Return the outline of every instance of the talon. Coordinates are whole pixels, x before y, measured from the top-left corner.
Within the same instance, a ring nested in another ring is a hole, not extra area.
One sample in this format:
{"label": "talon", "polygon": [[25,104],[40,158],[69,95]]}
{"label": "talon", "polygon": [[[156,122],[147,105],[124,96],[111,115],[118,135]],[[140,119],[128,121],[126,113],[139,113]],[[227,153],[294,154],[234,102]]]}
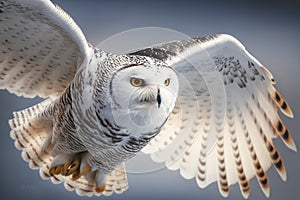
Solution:
{"label": "talon", "polygon": [[106,188],[106,184],[103,184],[103,185],[97,188],[96,186],[95,191],[98,193],[102,193],[105,189]]}
{"label": "talon", "polygon": [[60,165],[58,166],[52,167],[49,171],[49,172],[51,176],[60,174],[62,171],[62,166]]}
{"label": "talon", "polygon": [[61,171],[61,174],[65,176],[66,176],[67,172],[68,174],[68,169],[71,164],[71,163],[72,162],[69,161],[65,162]]}
{"label": "talon", "polygon": [[55,171],[55,167],[49,169],[49,173],[52,177],[53,176],[56,170]]}
{"label": "talon", "polygon": [[68,171],[67,175],[70,175],[74,173],[79,170],[80,165],[80,161],[79,160],[75,160],[68,168],[69,171]]}
{"label": "talon", "polygon": [[60,174],[62,169],[62,168],[61,164],[60,166],[56,166],[55,174]]}
{"label": "talon", "polygon": [[80,164],[79,160],[75,160],[74,162],[70,162],[70,161],[65,162],[62,168],[61,173],[62,175],[67,176],[68,176],[74,173],[79,168]]}
{"label": "talon", "polygon": [[79,162],[80,161],[76,160],[72,163],[69,163],[69,162],[65,165],[64,166],[64,171],[65,169],[64,173],[65,171],[65,176],[68,176],[75,172],[79,167]]}
{"label": "talon", "polygon": [[72,180],[76,181],[77,180],[82,176],[80,172],[78,170],[72,174]]}
{"label": "talon", "polygon": [[85,175],[91,172],[91,167],[89,166],[85,166],[80,173],[78,169],[77,171],[73,173],[72,179],[74,180],[78,180],[81,176]]}

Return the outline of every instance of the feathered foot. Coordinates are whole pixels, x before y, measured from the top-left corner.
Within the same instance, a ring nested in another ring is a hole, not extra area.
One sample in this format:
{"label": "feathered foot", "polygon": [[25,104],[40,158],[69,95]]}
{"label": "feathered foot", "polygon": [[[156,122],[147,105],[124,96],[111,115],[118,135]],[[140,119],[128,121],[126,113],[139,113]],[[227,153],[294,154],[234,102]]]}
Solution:
{"label": "feathered foot", "polygon": [[55,157],[51,164],[49,172],[51,176],[60,174],[64,176],[68,176],[72,175],[72,178],[76,180],[80,178],[81,176],[91,172],[91,168],[87,163],[85,157],[86,153],[79,153],[77,154],[60,154]]}
{"label": "feathered foot", "polygon": [[83,153],[71,154],[60,154],[56,156],[52,162],[50,167],[49,174],[52,176],[59,175],[68,176],[72,175],[72,180],[75,181],[82,177],[83,176],[87,181],[93,185],[94,185],[94,191],[99,194],[106,190],[106,179],[107,175],[100,172],[100,170],[94,169],[92,169],[92,167],[88,165],[88,160],[90,159],[90,155],[87,151]]}
{"label": "feathered foot", "polygon": [[79,179],[80,177],[85,175],[91,172],[91,168],[90,166],[86,166],[84,167],[80,167],[80,169],[74,172],[72,176],[72,179],[75,180]]}
{"label": "feathered foot", "polygon": [[106,175],[100,172],[100,170],[97,170],[96,172],[95,181],[96,183],[95,190],[97,193],[101,193],[105,190],[106,186]]}

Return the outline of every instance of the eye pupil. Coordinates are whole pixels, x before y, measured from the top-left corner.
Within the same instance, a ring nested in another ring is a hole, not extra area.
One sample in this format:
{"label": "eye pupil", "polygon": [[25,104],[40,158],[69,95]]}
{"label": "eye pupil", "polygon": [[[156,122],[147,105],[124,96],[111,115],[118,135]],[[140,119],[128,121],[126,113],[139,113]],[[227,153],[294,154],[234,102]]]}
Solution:
{"label": "eye pupil", "polygon": [[166,79],[165,81],[165,85],[168,86],[169,86],[170,82],[170,79]]}
{"label": "eye pupil", "polygon": [[134,84],[138,85],[140,83],[140,79],[135,79],[134,82]]}

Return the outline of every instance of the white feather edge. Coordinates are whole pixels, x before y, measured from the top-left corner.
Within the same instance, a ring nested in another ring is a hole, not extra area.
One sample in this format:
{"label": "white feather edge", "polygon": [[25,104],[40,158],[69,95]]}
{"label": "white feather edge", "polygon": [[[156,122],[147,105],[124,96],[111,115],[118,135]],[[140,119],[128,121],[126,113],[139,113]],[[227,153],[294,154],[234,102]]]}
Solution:
{"label": "white feather edge", "polygon": [[[222,34],[216,38],[206,42],[202,43],[195,43],[195,46],[190,47],[176,56],[168,58],[166,61],[169,65],[173,65],[183,60],[184,59],[202,51],[206,51],[215,52],[225,47],[224,46],[233,48],[235,50],[241,51],[241,53],[250,60],[255,63],[260,67],[259,71],[261,71],[270,78],[270,82],[273,84],[275,83],[272,74],[265,68],[263,66],[260,62],[249,53],[247,52],[245,48],[238,40],[231,36],[226,34]],[[269,156],[264,148],[264,144],[258,145],[254,141],[258,156],[260,159],[263,168],[266,170],[271,166],[271,162]],[[251,162],[248,157],[243,156],[244,159],[242,159],[245,163],[245,172],[248,178],[252,179],[255,174],[251,173],[252,169]],[[203,183],[198,183],[199,187],[203,188],[215,181],[216,178],[215,175],[208,175],[209,179]],[[229,175],[232,177],[236,177],[232,180],[229,180],[229,186],[237,182],[236,176]],[[211,161],[215,159],[209,159],[207,165],[212,167],[216,166],[215,162],[211,163]],[[248,154],[246,148],[245,150],[243,146],[242,150],[243,154]],[[269,196],[269,190],[264,191],[266,196]],[[214,150],[210,152],[211,156],[216,153]],[[193,177],[185,177],[183,173],[182,176],[189,179]],[[161,160],[156,158],[157,162],[161,162]],[[268,136],[270,140],[272,136]],[[152,153],[152,158],[155,158]],[[288,117],[294,117],[292,115]],[[215,170],[209,170],[211,172]],[[261,139],[258,140],[262,142]]]}
{"label": "white feather edge", "polygon": [[[178,54],[177,56],[173,57],[169,57],[165,62],[171,66],[173,66],[185,59],[185,58],[193,56],[193,55],[202,51],[208,51],[213,53],[223,48],[225,47],[223,46],[231,47],[240,51],[241,51],[248,52],[246,51],[245,51],[245,47],[236,39],[232,36],[227,34],[220,34],[215,38],[205,42],[201,43],[196,43],[195,41],[195,45]],[[150,144],[144,147],[142,150],[144,153],[149,154],[154,153],[158,149],[152,146],[155,145],[163,145],[158,140],[161,135],[160,133],[158,136],[159,137],[152,139],[157,141],[150,141]],[[163,162],[160,159],[152,157],[156,162]],[[172,135],[174,136],[174,134],[168,134],[168,137]],[[256,59],[254,60],[258,62]],[[168,123],[165,124],[168,125]]]}

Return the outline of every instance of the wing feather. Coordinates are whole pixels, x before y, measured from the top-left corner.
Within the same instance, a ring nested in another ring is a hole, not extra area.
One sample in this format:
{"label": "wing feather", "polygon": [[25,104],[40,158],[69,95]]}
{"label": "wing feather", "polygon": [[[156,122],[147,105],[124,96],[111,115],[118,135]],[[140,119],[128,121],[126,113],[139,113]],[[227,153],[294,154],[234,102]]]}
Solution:
{"label": "wing feather", "polygon": [[160,134],[142,150],[147,153],[151,153],[152,160],[160,162],[165,162],[167,167],[172,170],[179,169],[182,176],[188,179],[195,178],[199,187],[203,188],[213,182],[217,182],[220,193],[224,196],[228,196],[230,190],[229,186],[238,182],[243,198],[248,198],[250,191],[250,185],[249,180],[255,176],[263,192],[268,197],[270,193],[270,187],[266,172],[273,163],[282,180],[286,180],[286,170],[282,159],[272,140],[279,136],[288,148],[296,151],[296,146],[290,134],[279,117],[278,110],[289,117],[294,117],[291,108],[274,86],[276,82],[270,71],[249,54],[241,43],[231,36],[225,35],[219,35],[211,37],[193,39],[162,44],[137,51],[133,54],[148,56],[163,60],[176,70],[180,81],[180,86],[178,100],[174,110]]}
{"label": "wing feather", "polygon": [[54,97],[63,92],[73,78],[78,68],[85,58],[89,53],[89,46],[82,32],[70,16],[57,6],[53,5],[50,0],[8,0],[1,2],[0,7],[1,12],[0,14],[1,18],[0,23],[1,27],[0,34],[0,88],[5,89],[20,96],[29,97],[41,96],[45,98],[50,96]]}

